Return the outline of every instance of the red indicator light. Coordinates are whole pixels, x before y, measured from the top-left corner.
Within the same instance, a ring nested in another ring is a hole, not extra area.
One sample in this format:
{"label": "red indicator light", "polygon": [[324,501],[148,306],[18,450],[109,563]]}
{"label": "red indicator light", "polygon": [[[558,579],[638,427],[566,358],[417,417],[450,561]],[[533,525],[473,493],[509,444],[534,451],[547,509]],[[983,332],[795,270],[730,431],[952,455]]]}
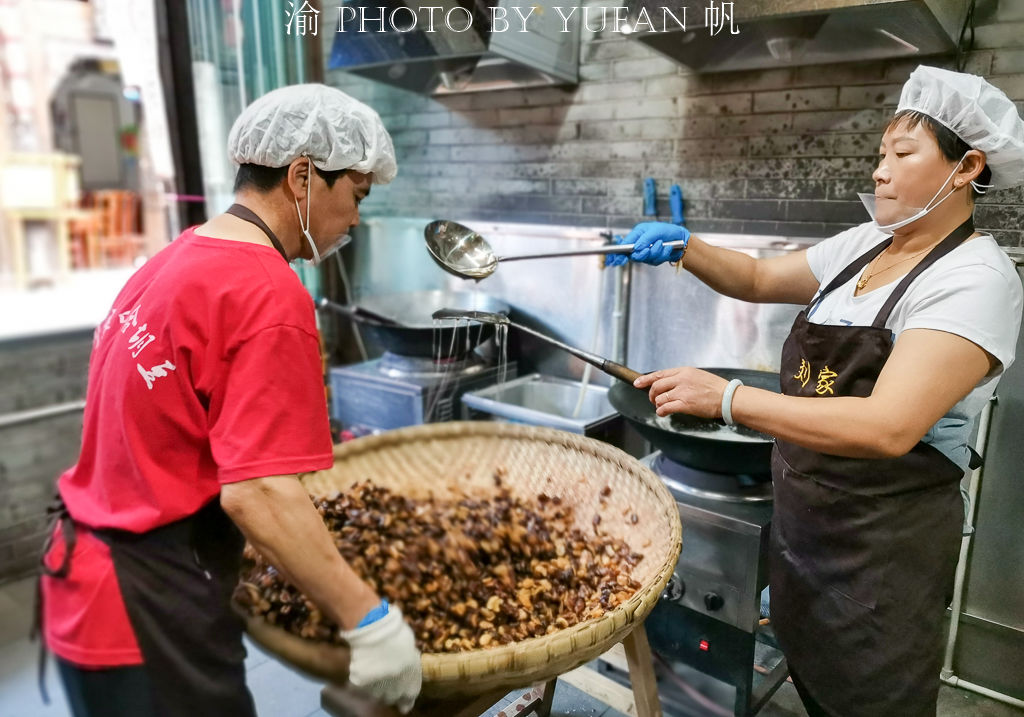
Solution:
{"label": "red indicator light", "polygon": [[709,644],[707,640],[703,639],[699,642],[699,649],[702,651],[709,651]]}

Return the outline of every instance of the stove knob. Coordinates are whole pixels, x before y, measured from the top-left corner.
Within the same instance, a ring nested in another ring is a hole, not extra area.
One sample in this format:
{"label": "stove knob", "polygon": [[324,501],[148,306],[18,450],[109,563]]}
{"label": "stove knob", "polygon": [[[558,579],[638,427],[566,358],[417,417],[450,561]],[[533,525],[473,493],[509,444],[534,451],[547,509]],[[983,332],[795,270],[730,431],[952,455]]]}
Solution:
{"label": "stove knob", "polygon": [[704,603],[708,611],[716,611],[722,608],[724,604],[724,600],[721,595],[714,592],[705,593],[704,599]]}
{"label": "stove knob", "polygon": [[671,601],[680,601],[685,594],[686,590],[685,584],[679,576],[674,574],[670,579],[663,594],[664,598]]}

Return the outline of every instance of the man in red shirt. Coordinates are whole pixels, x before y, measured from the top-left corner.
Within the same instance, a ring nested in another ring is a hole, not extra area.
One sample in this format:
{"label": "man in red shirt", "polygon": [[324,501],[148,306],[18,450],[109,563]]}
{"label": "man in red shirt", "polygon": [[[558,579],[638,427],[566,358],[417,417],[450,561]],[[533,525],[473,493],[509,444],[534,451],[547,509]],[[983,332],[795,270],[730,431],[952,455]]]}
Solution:
{"label": "man in red shirt", "polygon": [[245,538],[338,625],[352,649],[351,682],[385,702],[410,710],[421,683],[419,652],[398,608],[382,601],[343,561],[296,475],[333,465],[313,301],[287,263],[299,257],[317,263],[342,243],[373,183],[389,183],[397,171],[391,139],[374,110],[333,88],[300,84],[271,92],[247,107],[228,136],[231,156],[238,165],[235,205],[205,224],[188,229],[131,276],[95,333],[80,458],[57,482],[63,506],[44,559],[42,620],[46,645],[54,652],[75,717],[128,715],[255,716],[245,681],[242,624],[229,607]]}

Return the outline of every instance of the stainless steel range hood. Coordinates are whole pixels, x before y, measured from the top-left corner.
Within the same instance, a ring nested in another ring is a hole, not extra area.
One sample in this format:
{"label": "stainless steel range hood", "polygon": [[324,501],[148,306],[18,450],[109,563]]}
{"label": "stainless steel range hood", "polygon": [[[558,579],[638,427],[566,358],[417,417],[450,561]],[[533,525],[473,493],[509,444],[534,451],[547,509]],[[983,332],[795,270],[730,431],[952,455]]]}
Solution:
{"label": "stainless steel range hood", "polygon": [[[381,6],[374,0],[357,0],[325,10],[325,27],[332,36],[328,48],[328,70],[341,70],[419,93],[438,94],[571,84],[578,83],[579,45],[579,19],[573,16],[567,26],[549,3],[486,2],[479,0],[436,0],[431,3],[391,3],[384,14],[385,22],[371,21],[364,32],[359,29],[360,11],[370,13],[370,17],[379,18]],[[509,25],[492,27],[492,7],[504,13]],[[525,24],[515,10],[529,14]],[[431,16],[429,7],[438,9]]]}
{"label": "stainless steel range hood", "polygon": [[[714,72],[856,61],[935,54],[952,51],[966,12],[967,0],[733,0],[731,17],[714,27],[704,8],[665,0],[649,0],[630,4],[631,25],[647,18],[652,24],[642,23],[632,37],[696,72]],[[672,10],[677,20],[685,19],[685,30],[671,17],[665,15],[664,9]]]}

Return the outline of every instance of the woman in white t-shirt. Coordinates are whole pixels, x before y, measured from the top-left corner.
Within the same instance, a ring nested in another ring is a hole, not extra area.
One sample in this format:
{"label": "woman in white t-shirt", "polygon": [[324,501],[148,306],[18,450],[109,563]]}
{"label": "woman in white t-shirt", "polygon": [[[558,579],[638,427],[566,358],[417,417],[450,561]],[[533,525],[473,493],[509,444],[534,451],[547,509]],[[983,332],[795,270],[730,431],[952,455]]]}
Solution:
{"label": "woman in white t-shirt", "polygon": [[[897,112],[882,136],[873,196],[862,197],[875,220],[844,232],[806,251],[762,260],[704,243],[680,226],[660,223],[639,224],[624,241],[637,244],[631,259],[647,263],[677,262],[721,294],[749,301],[806,304],[783,348],[780,395],[688,367],[656,371],[637,380],[662,416],[678,412],[739,423],[776,437],[772,463],[774,501],[770,561],[772,622],[809,715],[934,717],[941,659],[942,620],[952,587],[963,513],[958,486],[966,468],[969,428],[1013,358],[1022,311],[1022,286],[1013,266],[991,236],[974,231],[972,214],[978,193],[1024,184],[1024,125],[1012,101],[980,77],[923,66],[914,71],[904,87]],[[688,242],[680,250],[664,246],[673,239]]]}

